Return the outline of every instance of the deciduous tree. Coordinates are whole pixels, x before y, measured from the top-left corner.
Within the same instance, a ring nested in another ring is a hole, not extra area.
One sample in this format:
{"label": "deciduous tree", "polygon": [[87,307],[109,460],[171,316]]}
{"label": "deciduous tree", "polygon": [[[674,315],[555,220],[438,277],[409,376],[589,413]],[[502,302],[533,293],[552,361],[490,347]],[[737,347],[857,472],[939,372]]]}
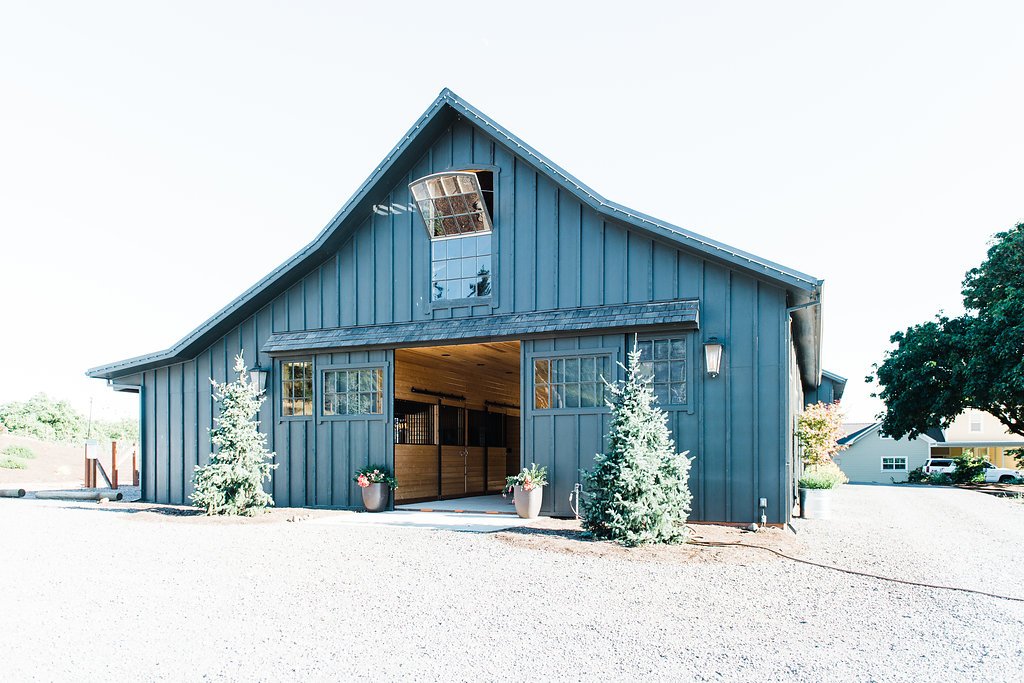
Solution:
{"label": "deciduous tree", "polygon": [[876,395],[886,404],[882,428],[887,435],[899,438],[905,436],[914,437],[933,427],[946,427],[968,407],[995,415],[1011,433],[1024,436],[1024,222],[1011,229],[996,235],[984,262],[966,274],[962,288],[965,314],[958,317],[936,316],[935,320],[915,325],[892,335],[890,341],[896,345],[866,379],[879,382],[880,388]]}

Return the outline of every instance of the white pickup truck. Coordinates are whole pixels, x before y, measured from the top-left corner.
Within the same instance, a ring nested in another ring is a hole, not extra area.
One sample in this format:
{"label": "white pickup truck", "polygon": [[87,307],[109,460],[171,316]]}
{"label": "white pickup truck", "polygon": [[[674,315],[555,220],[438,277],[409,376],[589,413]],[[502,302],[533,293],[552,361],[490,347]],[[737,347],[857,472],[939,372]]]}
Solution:
{"label": "white pickup truck", "polygon": [[[1018,479],[1024,479],[1024,471],[997,467],[991,463],[985,462],[985,479],[986,483],[1008,483]],[[932,458],[925,462],[923,470],[926,474],[937,473],[941,473],[952,474],[956,468],[956,464],[954,460],[950,458]]]}

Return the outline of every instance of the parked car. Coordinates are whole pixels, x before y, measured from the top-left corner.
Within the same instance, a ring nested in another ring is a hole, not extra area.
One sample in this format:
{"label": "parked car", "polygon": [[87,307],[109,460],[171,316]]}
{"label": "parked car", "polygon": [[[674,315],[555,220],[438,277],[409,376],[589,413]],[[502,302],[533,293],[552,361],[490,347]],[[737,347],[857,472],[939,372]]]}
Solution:
{"label": "parked car", "polygon": [[949,458],[929,458],[926,462],[923,469],[926,474],[951,474],[956,468],[955,462]]}
{"label": "parked car", "polygon": [[[1008,483],[1016,479],[1024,479],[1024,471],[997,467],[991,463],[985,462],[985,482],[990,483]],[[950,458],[929,458],[923,467],[924,474],[952,474],[956,469],[956,461]]]}
{"label": "parked car", "polygon": [[1009,483],[1017,479],[1024,479],[1024,471],[1010,469],[997,467],[991,463],[985,463],[985,481],[989,483]]}

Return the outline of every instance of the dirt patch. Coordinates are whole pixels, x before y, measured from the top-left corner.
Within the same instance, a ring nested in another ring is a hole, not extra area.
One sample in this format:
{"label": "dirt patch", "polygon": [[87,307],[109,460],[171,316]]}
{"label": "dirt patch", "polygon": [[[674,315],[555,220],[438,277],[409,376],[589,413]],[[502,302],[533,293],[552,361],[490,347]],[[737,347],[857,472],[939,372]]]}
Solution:
{"label": "dirt patch", "polygon": [[303,521],[317,517],[340,514],[356,514],[355,512],[320,509],[290,508],[271,508],[267,511],[250,517],[221,515],[215,516],[207,516],[194,507],[174,505],[134,502],[129,503],[113,502],[100,505],[90,502],[74,503],[74,507],[114,514],[123,515],[131,520],[146,523],[156,522],[161,523],[170,522],[211,526],[261,525]]}
{"label": "dirt patch", "polygon": [[754,547],[746,548],[732,546],[720,548],[702,546],[694,543],[669,546],[647,546],[631,548],[611,542],[585,538],[579,521],[550,519],[541,521],[534,525],[494,533],[493,537],[501,542],[522,548],[575,555],[594,556],[633,561],[696,564],[712,563],[745,565],[778,560],[778,556],[755,547],[769,548],[790,555],[799,555],[803,547],[791,531],[774,528],[764,528],[756,532],[750,532],[734,527],[698,524],[692,525],[691,540],[700,543],[735,543]]}
{"label": "dirt patch", "polygon": [[[30,483],[84,484],[84,444],[67,444],[42,441],[34,438],[3,433],[0,436],[0,451],[10,445],[22,446],[29,449],[34,457],[23,460],[25,469],[0,469],[0,484],[4,484],[6,488],[12,488],[12,484]],[[132,451],[130,446],[122,444],[119,451],[118,473],[119,483],[123,485],[132,483],[131,459]],[[100,444],[100,461],[109,474],[111,462],[110,451],[110,442]]]}
{"label": "dirt patch", "polygon": [[983,484],[963,484],[957,485],[957,487],[1000,497],[1014,497],[1024,495],[1024,484],[1011,484],[985,483]]}

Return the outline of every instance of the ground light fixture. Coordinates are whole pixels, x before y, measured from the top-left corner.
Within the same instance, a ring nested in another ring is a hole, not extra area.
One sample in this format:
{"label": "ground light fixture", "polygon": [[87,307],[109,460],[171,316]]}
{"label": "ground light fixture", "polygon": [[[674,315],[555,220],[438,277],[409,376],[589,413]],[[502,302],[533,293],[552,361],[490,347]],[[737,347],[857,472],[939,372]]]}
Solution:
{"label": "ground light fixture", "polygon": [[258,365],[250,369],[250,379],[252,386],[256,387],[261,394],[265,391],[268,377],[270,372],[268,368],[261,367]]}
{"label": "ground light fixture", "polygon": [[721,363],[724,347],[723,343],[715,337],[711,337],[704,344],[705,365],[707,373],[711,378],[717,377],[720,373]]}

